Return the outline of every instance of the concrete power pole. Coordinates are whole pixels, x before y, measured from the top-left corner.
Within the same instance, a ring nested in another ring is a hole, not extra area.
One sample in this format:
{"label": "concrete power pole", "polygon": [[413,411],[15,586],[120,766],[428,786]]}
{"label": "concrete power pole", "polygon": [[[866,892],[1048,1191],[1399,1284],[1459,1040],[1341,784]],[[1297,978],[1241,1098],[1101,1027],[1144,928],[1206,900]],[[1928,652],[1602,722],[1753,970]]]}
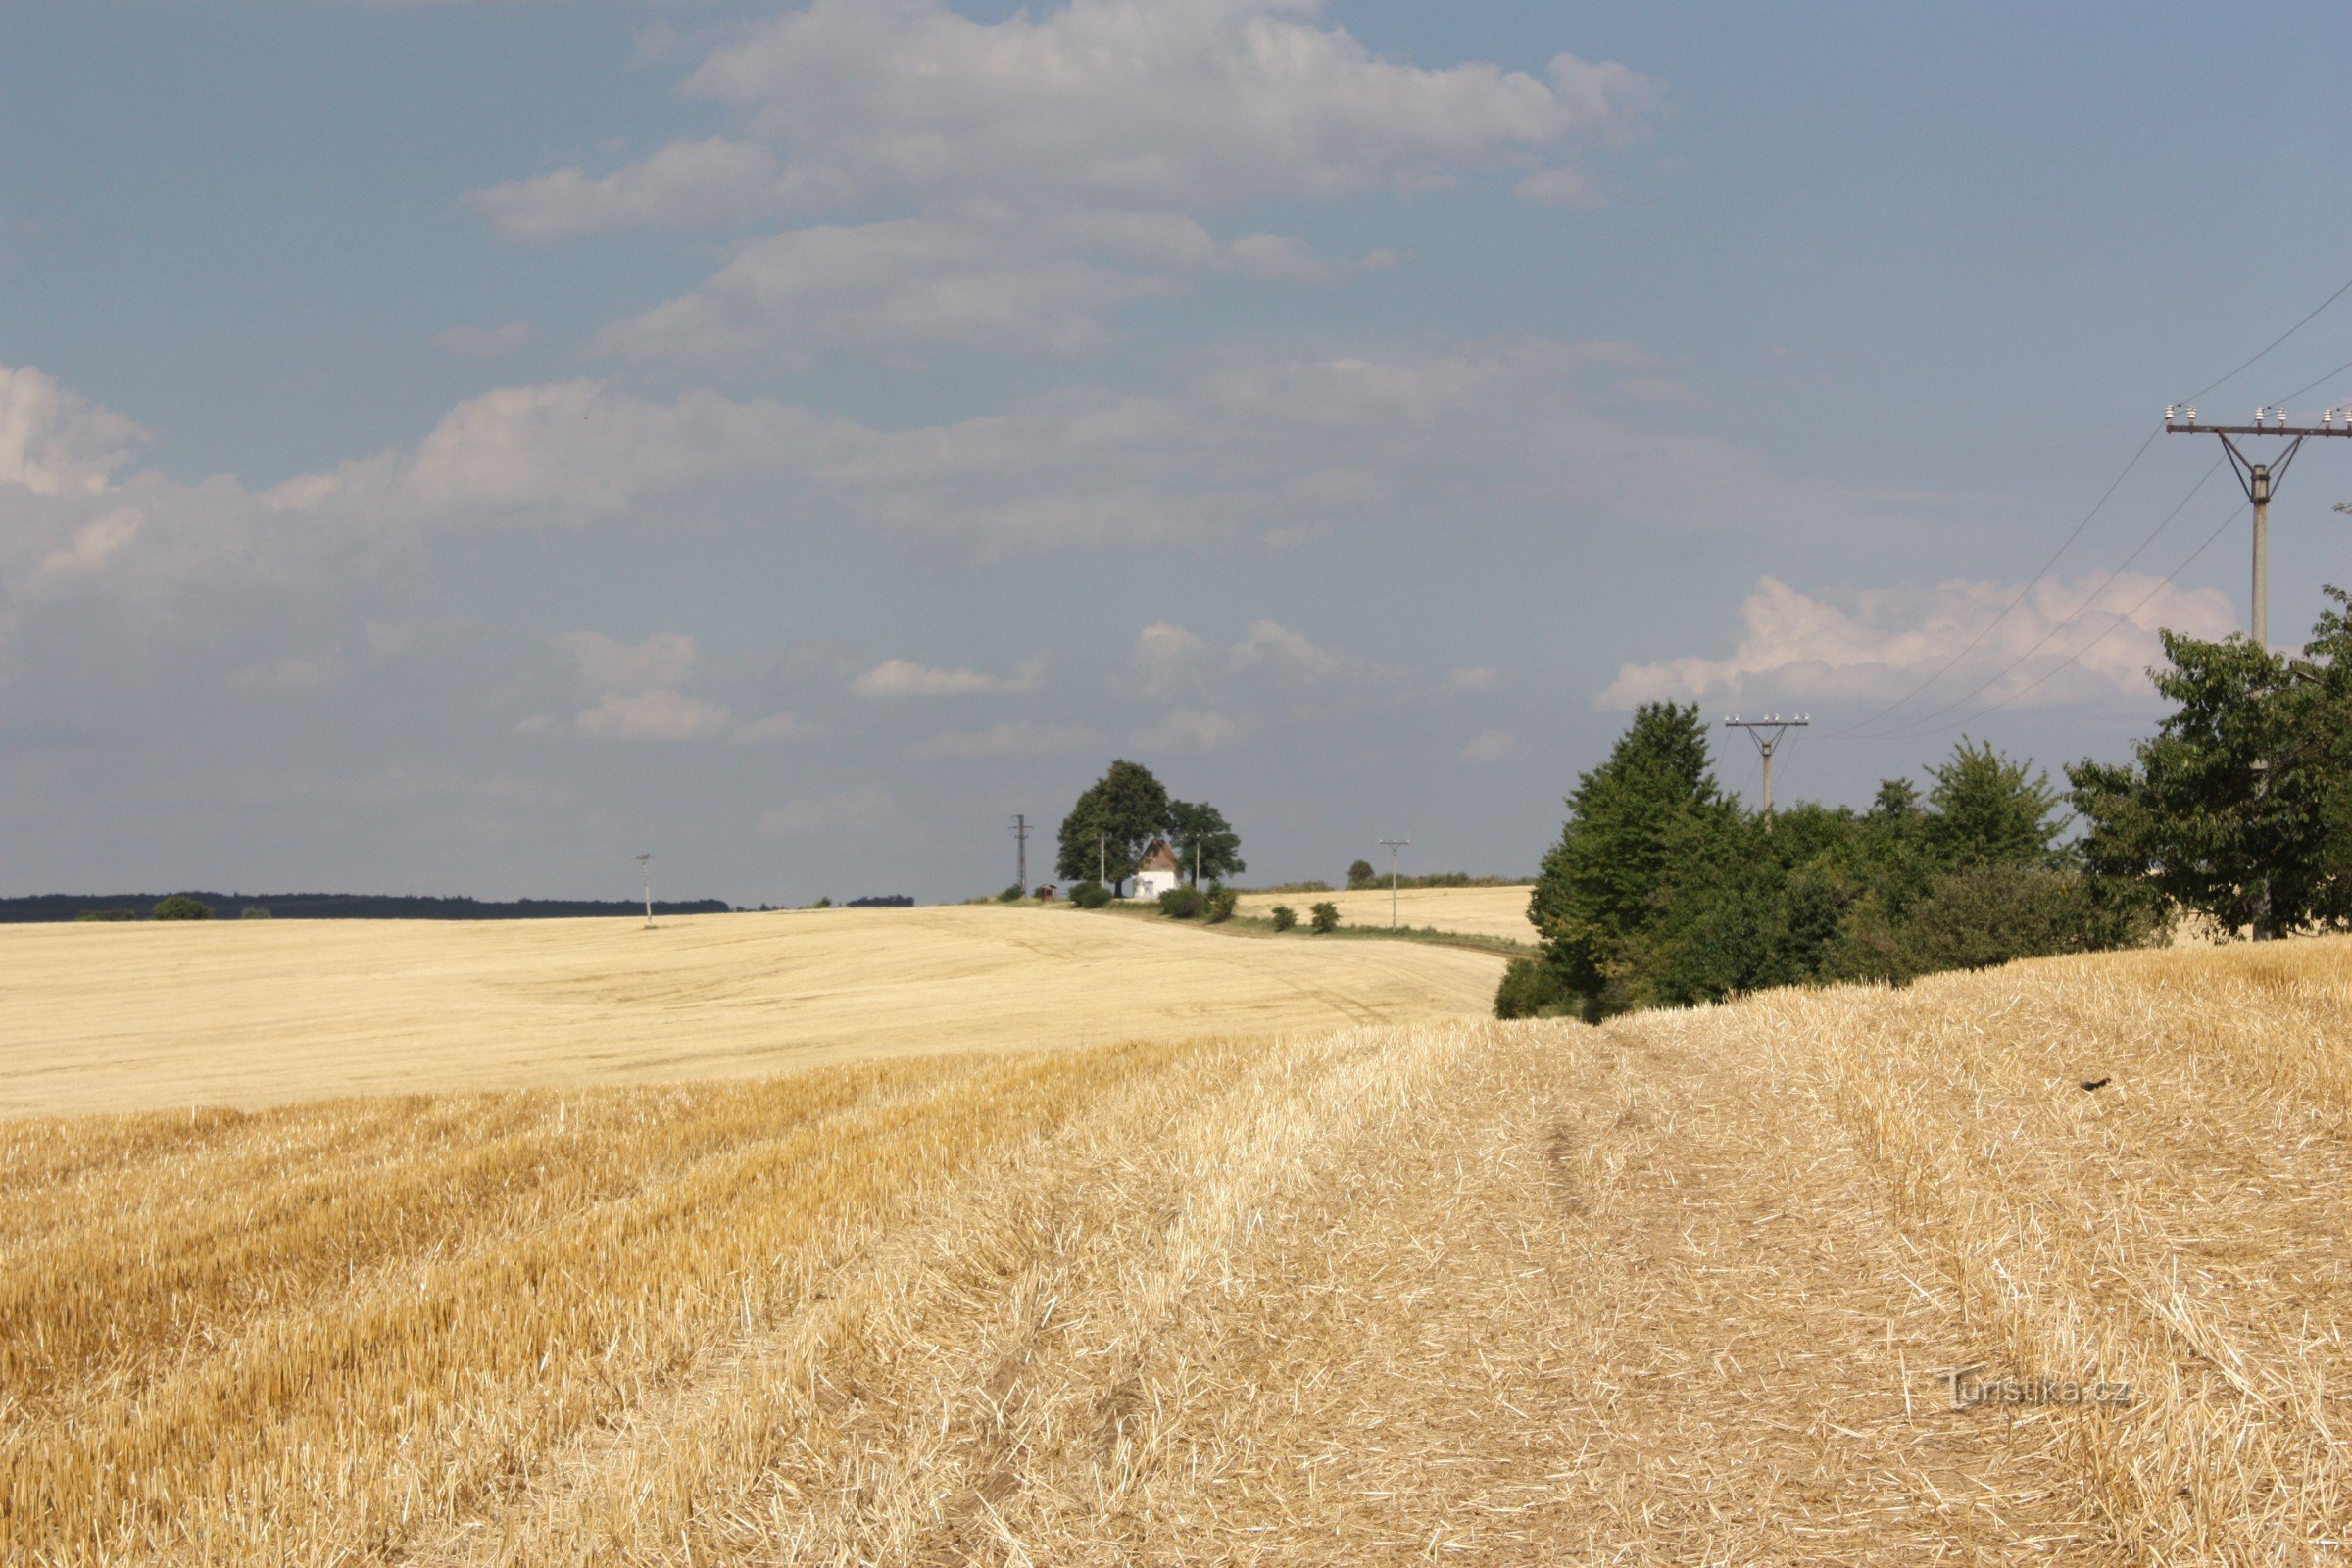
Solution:
{"label": "concrete power pole", "polygon": [[654,928],[654,919],[650,889],[650,860],[652,857],[650,852],[634,857],[641,865],[646,915],[646,929]]}
{"label": "concrete power pole", "polygon": [[1026,866],[1026,844],[1029,833],[1026,823],[1025,814],[1015,814],[1012,829],[1018,846],[1016,883],[1023,895],[1027,895]]}
{"label": "concrete power pole", "polygon": [[[2318,426],[2289,426],[2285,410],[2266,406],[2258,410],[2252,424],[2244,426],[2199,425],[2195,408],[2167,406],[2165,428],[2168,433],[2212,434],[2220,439],[2252,508],[2252,573],[2248,633],[2256,647],[2268,650],[2268,505],[2305,438],[2352,437],[2352,409],[2328,409]],[[2287,445],[2267,462],[2255,463],[2231,440],[2231,436],[2287,438]]]}
{"label": "concrete power pole", "polygon": [[1725,721],[1725,727],[1745,729],[1758,747],[1762,761],[1762,812],[1766,831],[1770,832],[1773,808],[1772,767],[1774,758],[1788,731],[1793,728],[1809,727],[1809,717],[1802,715],[1792,718],[1771,715],[1762,720],[1744,721],[1735,715]]}
{"label": "concrete power pole", "polygon": [[1392,930],[1398,929],[1397,903],[1397,855],[1401,848],[1408,846],[1410,841],[1401,839],[1385,839],[1379,842],[1392,851]]}

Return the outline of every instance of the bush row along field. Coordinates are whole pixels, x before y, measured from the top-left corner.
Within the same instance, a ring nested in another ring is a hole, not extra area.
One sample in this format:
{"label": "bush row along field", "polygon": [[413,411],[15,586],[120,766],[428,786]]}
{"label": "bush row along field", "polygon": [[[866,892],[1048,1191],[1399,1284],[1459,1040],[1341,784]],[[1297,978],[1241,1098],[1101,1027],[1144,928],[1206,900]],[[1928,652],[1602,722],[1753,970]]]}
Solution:
{"label": "bush row along field", "polygon": [[[2352,1311],[2352,943],[2054,959],[1886,990],[1792,991],[1607,1024],[1444,1022],[1263,1042],[1162,1043],[835,1065],[766,1082],[357,1100],[264,1110],[20,1121],[1,1129],[0,1561],[53,1564],[613,1564],[1537,1561],[2294,1563],[2324,1560],[2350,1529]],[[2129,1384],[2129,1403],[1953,1406],[1943,1370],[1973,1365],[1984,1381]]]}
{"label": "bush row along field", "polygon": [[[1462,888],[1399,889],[1396,896],[1396,911],[1402,926],[1507,939],[1533,944],[1540,939],[1527,917],[1531,888],[1524,884]],[[1242,914],[1261,918],[1276,905],[1287,905],[1297,910],[1302,923],[1312,903],[1331,902],[1337,906],[1346,926],[1388,927],[1392,916],[1391,894],[1387,888],[1309,894],[1245,893],[1238,902]]]}
{"label": "bush row along field", "polygon": [[1475,1015],[1489,1011],[1502,965],[1480,954],[1402,944],[1352,944],[1329,953],[1287,944],[1210,940],[1174,922],[1091,919],[1065,907],[996,906],[738,913],[643,921],[298,921],[0,926],[0,1114],[263,1102],[357,1093],[672,1080],[765,1073],[835,1060],[952,1049],[1005,1050]]}

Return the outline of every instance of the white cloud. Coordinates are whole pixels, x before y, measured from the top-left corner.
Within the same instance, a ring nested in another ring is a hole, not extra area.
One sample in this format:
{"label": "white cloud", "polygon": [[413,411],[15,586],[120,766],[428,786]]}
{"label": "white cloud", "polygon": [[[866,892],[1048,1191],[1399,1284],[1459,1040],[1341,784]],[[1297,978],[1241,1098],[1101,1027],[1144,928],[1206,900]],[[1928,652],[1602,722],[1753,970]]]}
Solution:
{"label": "white cloud", "polygon": [[432,335],[431,342],[445,352],[466,357],[484,358],[500,357],[517,351],[529,341],[529,329],[525,323],[511,322],[494,328],[462,326],[446,329]]}
{"label": "white cloud", "polygon": [[908,749],[908,757],[923,760],[1053,757],[1102,751],[1106,743],[1102,734],[1086,724],[1054,725],[1025,722],[1001,723],[980,731],[944,730]]}
{"label": "white cloud", "polygon": [[[1910,710],[1921,715],[1990,681],[1967,706],[2012,699],[2035,707],[2148,691],[2144,670],[2163,662],[2155,632],[2166,627],[2198,637],[2226,636],[2234,624],[2230,601],[2219,590],[2181,588],[2145,575],[2122,575],[2078,615],[2102,579],[2042,581],[2004,618],[2000,612],[2018,593],[2017,585],[1978,580],[1808,595],[1771,577],[1762,578],[1740,608],[1740,643],[1728,659],[1692,657],[1623,666],[1597,702],[1619,709],[1658,700],[1885,702],[1907,693],[1985,635]],[[2050,673],[2079,652],[2072,666]]]}
{"label": "white cloud", "polygon": [[1448,690],[1461,693],[1481,693],[1498,690],[1502,684],[1499,670],[1485,666],[1453,670],[1447,681]]}
{"label": "white cloud", "polygon": [[628,225],[707,226],[773,211],[791,192],[774,156],[765,146],[714,137],[667,145],[644,160],[597,178],[576,166],[468,193],[465,204],[486,219],[501,237],[514,241],[544,242]]}
{"label": "white cloud", "polygon": [[1281,193],[1332,198],[1368,188],[1426,189],[1505,158],[1560,155],[1577,144],[1620,141],[1639,132],[1661,108],[1659,86],[1624,67],[1556,56],[1544,80],[1481,61],[1429,70],[1378,58],[1324,17],[1318,0],[1085,0],[986,24],[961,17],[939,0],[814,0],[715,48],[689,79],[688,91],[740,106],[755,132],[788,144],[801,178],[927,193],[1195,205],[1240,203]]}
{"label": "white cloud", "polygon": [[1525,748],[1516,736],[1507,729],[1496,728],[1483,732],[1466,744],[1461,754],[1463,760],[1482,764],[1505,761],[1523,755]]}
{"label": "white cloud", "polygon": [[679,633],[660,633],[632,645],[596,632],[578,630],[556,639],[556,645],[574,660],[582,686],[595,691],[641,692],[649,689],[681,685],[691,676],[699,653],[694,639]]}
{"label": "white cloud", "polygon": [[635,693],[609,693],[595,706],[578,713],[571,722],[570,731],[581,738],[646,742],[676,742],[710,738],[726,731],[731,720],[727,709],[674,691],[658,689]]}
{"label": "white cloud", "polygon": [[879,786],[872,785],[827,796],[787,801],[763,810],[760,818],[760,831],[771,836],[794,836],[824,832],[856,832],[881,826],[893,819],[895,808],[890,795]]}
{"label": "white cloud", "polygon": [[940,341],[1030,352],[1073,355],[1102,340],[1100,315],[1118,301],[1172,290],[1170,279],[1133,275],[1077,256],[1054,254],[1034,231],[1010,222],[903,219],[859,226],[804,228],[750,242],[702,288],[600,334],[598,347],[633,359],[735,360],[780,341],[892,342]]}
{"label": "white cloud", "polygon": [[858,676],[850,688],[859,697],[886,698],[1019,694],[1035,690],[1043,681],[1044,660],[1025,660],[1011,676],[993,675],[966,668],[944,669],[928,667],[901,659],[892,659]]}
{"label": "white cloud", "polygon": [[1253,623],[1233,649],[1228,660],[1228,671],[1238,673],[1264,668],[1301,684],[1313,684],[1353,672],[1356,664],[1323,650],[1304,636],[1268,619]]}
{"label": "white cloud", "polygon": [[1130,661],[1133,687],[1145,697],[1167,701],[1197,687],[1208,668],[1209,657],[1204,640],[1180,625],[1162,621],[1146,626],[1139,634]]}
{"label": "white cloud", "polygon": [[1134,735],[1134,744],[1145,751],[1215,751],[1237,745],[1257,727],[1255,720],[1247,714],[1236,718],[1214,710],[1188,709],[1175,710]]}
{"label": "white cloud", "polygon": [[109,490],[111,477],[149,438],[131,421],[60,387],[55,378],[36,368],[0,367],[0,485],[13,485],[42,496],[95,496]]}
{"label": "white cloud", "polygon": [[730,734],[730,740],[737,745],[757,745],[803,738],[815,732],[814,727],[791,711],[783,711],[760,720],[738,724]]}
{"label": "white cloud", "polygon": [[232,684],[245,688],[273,691],[320,690],[337,683],[349,670],[339,655],[327,652],[290,655],[237,671],[230,677]]}

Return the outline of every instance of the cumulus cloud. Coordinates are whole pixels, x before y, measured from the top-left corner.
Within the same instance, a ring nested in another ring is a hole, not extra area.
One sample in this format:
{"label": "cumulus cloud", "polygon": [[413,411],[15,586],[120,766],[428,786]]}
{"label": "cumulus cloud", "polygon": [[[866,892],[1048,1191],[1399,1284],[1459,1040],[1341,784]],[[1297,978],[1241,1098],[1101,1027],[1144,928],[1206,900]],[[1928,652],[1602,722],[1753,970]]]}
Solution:
{"label": "cumulus cloud", "polygon": [[1207,645],[1198,635],[1177,624],[1161,622],[1146,626],[1139,634],[1130,658],[1131,684],[1142,696],[1167,701],[1197,686],[1210,664]]}
{"label": "cumulus cloud", "polygon": [[1464,760],[1484,764],[1508,760],[1524,755],[1525,748],[1516,735],[1507,729],[1495,728],[1481,733],[1465,745],[1461,754]]}
{"label": "cumulus cloud", "polygon": [[770,836],[797,836],[819,833],[863,831],[883,825],[893,819],[895,808],[890,795],[878,785],[819,797],[802,798],[781,803],[760,812],[760,829]]}
{"label": "cumulus cloud", "polygon": [[1268,619],[1253,623],[1228,656],[1227,670],[1236,673],[1264,669],[1300,684],[1313,684],[1354,672],[1355,662],[1327,652],[1302,635]]}
{"label": "cumulus cloud", "polygon": [[851,690],[858,695],[872,698],[890,698],[1017,694],[1033,691],[1042,683],[1045,665],[1042,659],[1025,660],[1011,676],[1000,676],[964,668],[944,669],[925,666],[906,660],[890,659],[854,679]]}
{"label": "cumulus cloud", "polygon": [[1205,752],[1219,750],[1237,745],[1257,727],[1255,719],[1248,715],[1234,717],[1215,710],[1188,709],[1174,710],[1135,735],[1132,742],[1141,750],[1162,752],[1189,751]]}
{"label": "cumulus cloud", "polygon": [[[1077,0],[1054,10],[976,23],[940,0],[819,0],[718,42],[688,78],[686,91],[733,106],[743,133],[677,142],[600,175],[579,165],[471,192],[465,201],[505,239],[542,242],[626,226],[719,227],[836,203],[890,217],[854,226],[814,225],[749,241],[702,287],[607,330],[599,348],[637,359],[733,360],[783,344],[947,342],[1065,355],[1103,342],[1107,310],[1218,270],[1260,280],[1322,283],[1351,270],[1313,256],[1296,237],[1260,232],[1217,240],[1193,214],[1277,198],[1335,199],[1370,189],[1417,192],[1497,166],[1529,171],[1518,188],[1533,201],[1591,205],[1597,191],[1577,156],[1639,136],[1662,108],[1657,84],[1621,66],[1557,55],[1541,77],[1481,61],[1428,69],[1380,58],[1323,16],[1320,0]],[[1378,251],[1361,266],[1395,263]]]}
{"label": "cumulus cloud", "polygon": [[36,368],[0,367],[0,485],[16,486],[40,496],[97,496],[109,490],[112,477],[149,438],[131,421],[60,387],[55,378]]}
{"label": "cumulus cloud", "polygon": [[506,240],[545,243],[598,230],[634,225],[707,226],[772,211],[793,192],[775,157],[765,146],[718,137],[665,146],[647,158],[598,177],[576,166],[468,193],[464,200]]}
{"label": "cumulus cloud", "polygon": [[678,742],[710,738],[727,731],[731,719],[727,709],[671,690],[657,689],[634,693],[608,693],[595,706],[574,715],[569,732],[583,739],[642,742]]}
{"label": "cumulus cloud", "polygon": [[1447,680],[1447,689],[1461,693],[1484,693],[1498,690],[1502,684],[1500,672],[1491,667],[1479,666],[1453,670]]}
{"label": "cumulus cloud", "polygon": [[2000,612],[2018,593],[2017,584],[1955,580],[1936,585],[1805,593],[1766,576],[1741,604],[1740,645],[1726,658],[1690,657],[1623,666],[1597,702],[1620,709],[1657,700],[1886,701],[1903,695],[1983,638],[1921,701],[1931,709],[1990,681],[1972,703],[2017,700],[2033,707],[2147,691],[2145,669],[2162,662],[2156,631],[2166,627],[2197,637],[2226,636],[2234,624],[2230,601],[2219,590],[2181,588],[2145,575],[2127,574],[2096,594],[2101,579],[2040,582],[2004,617]]}
{"label": "cumulus cloud", "polygon": [[599,691],[642,692],[656,687],[676,687],[689,679],[699,655],[695,639],[681,634],[662,632],[633,645],[592,631],[576,631],[558,638],[555,645],[574,661],[582,686]]}
{"label": "cumulus cloud", "polygon": [[1096,752],[1104,748],[1104,736],[1087,724],[1051,725],[1025,721],[998,724],[979,731],[943,730],[908,749],[908,757],[923,760],[1051,757]]}
{"label": "cumulus cloud", "polygon": [[1547,155],[1637,135],[1662,108],[1659,85],[1621,66],[1557,55],[1542,79],[1481,61],[1428,69],[1381,59],[1324,17],[1316,0],[1085,0],[990,24],[967,20],[939,0],[816,0],[722,43],[692,74],[688,91],[738,106],[757,134],[788,144],[802,176],[907,190],[1196,205],[1239,203],[1286,193],[1332,198],[1370,188],[1427,189],[1502,159]]}

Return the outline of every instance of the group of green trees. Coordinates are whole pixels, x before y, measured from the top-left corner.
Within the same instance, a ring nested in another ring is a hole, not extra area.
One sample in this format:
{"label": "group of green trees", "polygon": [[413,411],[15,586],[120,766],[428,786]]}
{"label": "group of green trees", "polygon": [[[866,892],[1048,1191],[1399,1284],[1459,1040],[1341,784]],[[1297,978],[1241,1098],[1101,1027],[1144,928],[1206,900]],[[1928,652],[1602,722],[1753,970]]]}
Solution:
{"label": "group of green trees", "polygon": [[2067,768],[2068,791],[1990,747],[1963,740],[1922,792],[1905,780],[1885,781],[1868,811],[1804,804],[1766,819],[1743,809],[1715,783],[1697,709],[1662,704],[1642,708],[1606,761],[1579,779],[1561,837],[1545,858],[1530,906],[1544,952],[1511,967],[1496,1000],[1500,1016],[1603,1015],[1640,1006],[1690,1004],[1769,985],[1842,980],[1905,981],[1926,972],[2149,942],[2186,912],[2257,937],[2352,926],[2352,599],[2330,587],[2330,605],[2299,658],[2273,653],[2237,636],[2214,642],[2163,634],[2167,667],[2151,674],[2173,710],[2128,764],[2083,761]]}
{"label": "group of green trees", "polygon": [[1105,775],[1081,795],[1059,829],[1056,871],[1064,881],[1080,884],[1100,882],[1113,889],[1132,878],[1152,839],[1166,839],[1186,875],[1198,884],[1217,884],[1246,870],[1238,835],[1213,805],[1173,800],[1159,780],[1145,766],[1122,760],[1113,761]]}

